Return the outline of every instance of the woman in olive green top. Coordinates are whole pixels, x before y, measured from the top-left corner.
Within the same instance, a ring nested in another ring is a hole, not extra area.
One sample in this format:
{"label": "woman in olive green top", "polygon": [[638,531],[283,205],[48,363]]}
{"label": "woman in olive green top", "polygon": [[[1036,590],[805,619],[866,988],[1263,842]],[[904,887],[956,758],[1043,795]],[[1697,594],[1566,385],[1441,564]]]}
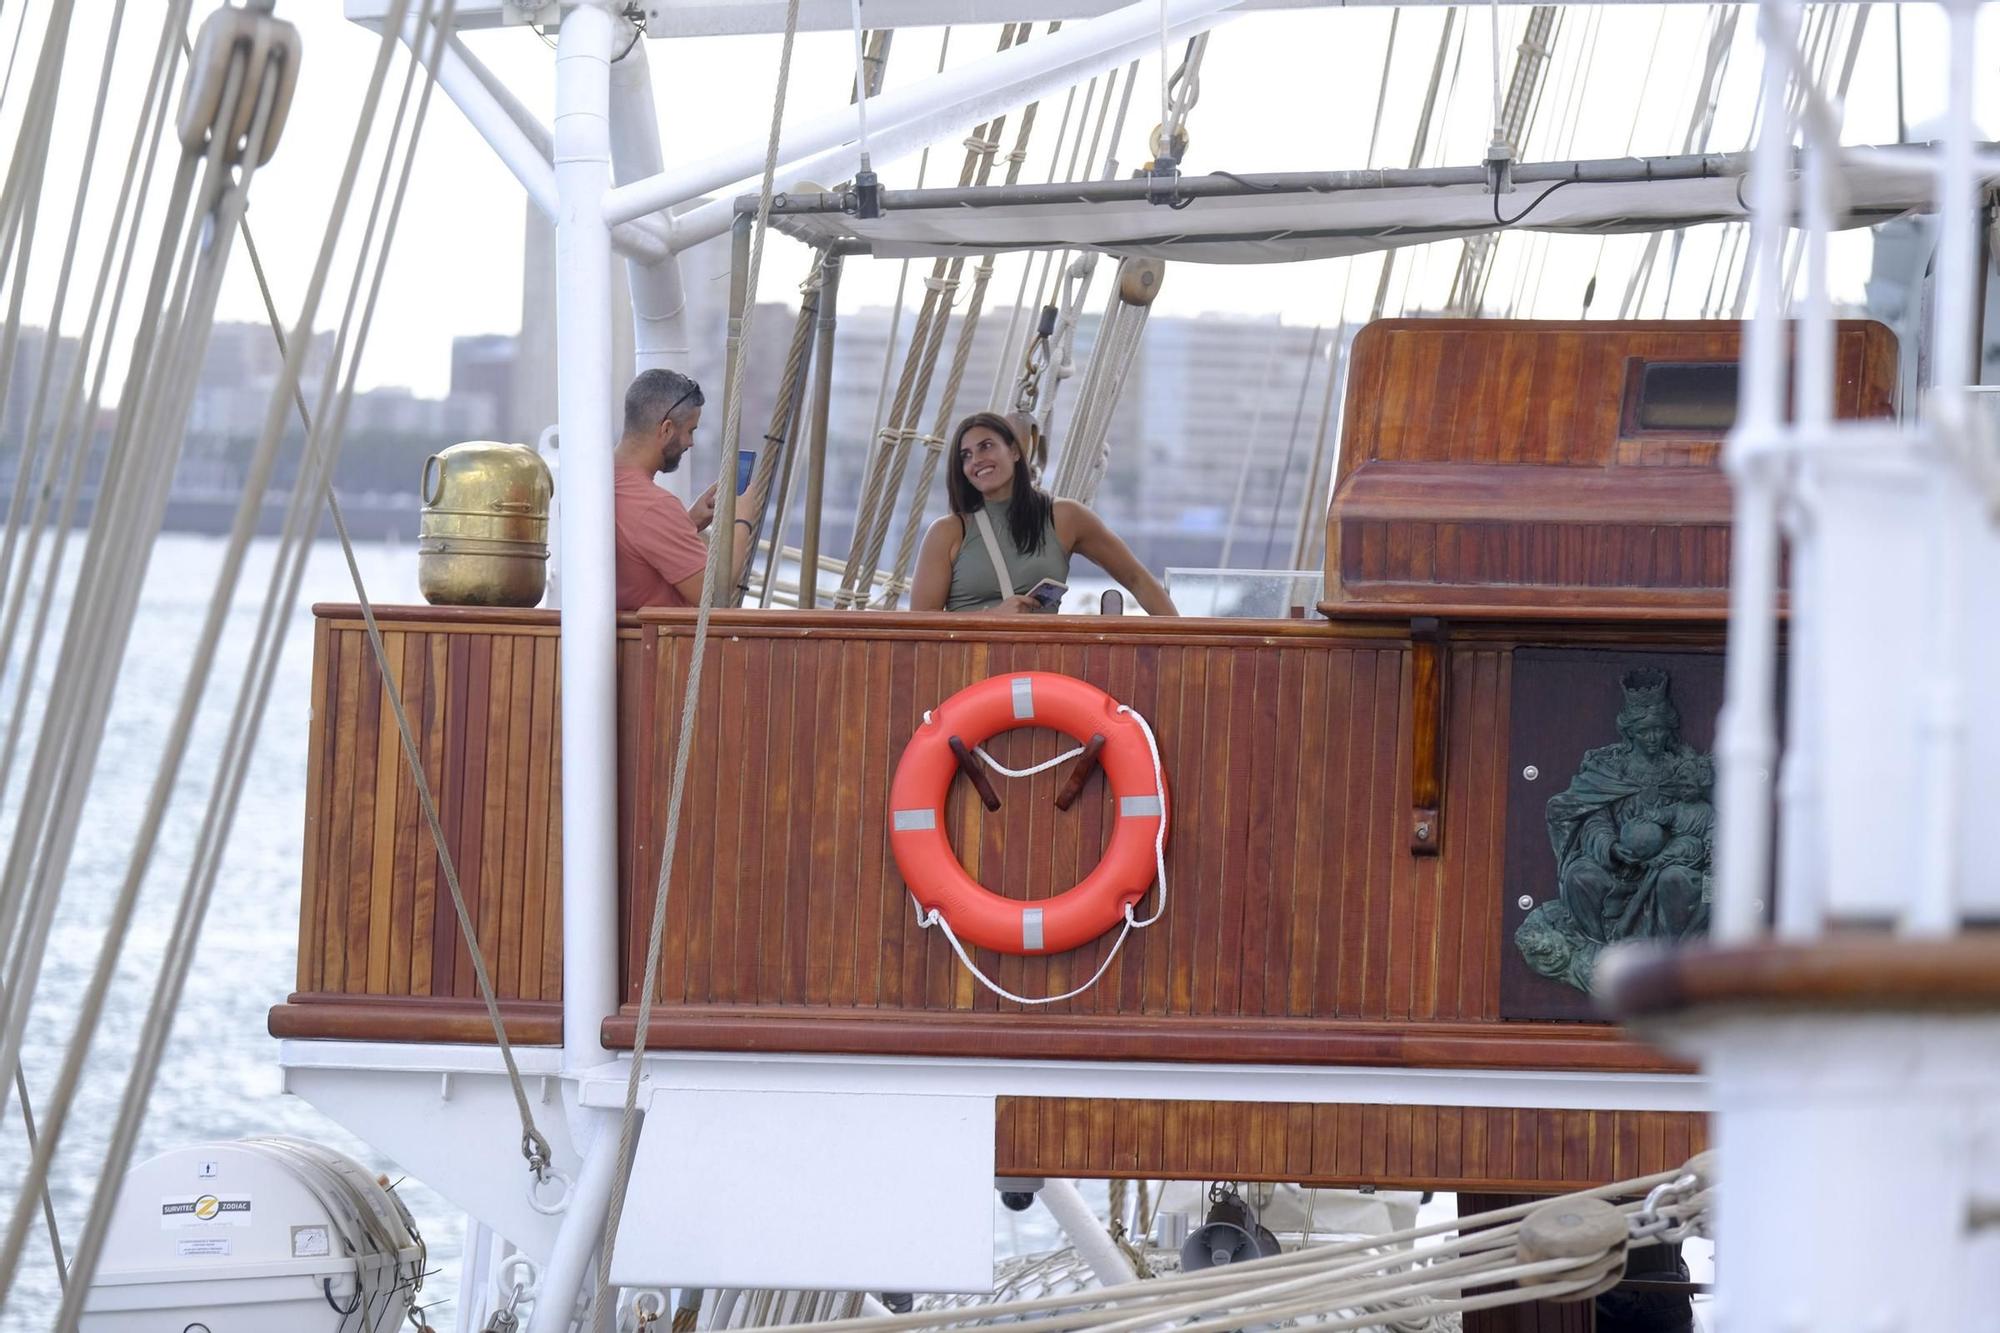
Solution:
{"label": "woman in olive green top", "polygon": [[1053,498],[1033,484],[1019,435],[1008,419],[984,411],[964,419],[954,433],[946,482],[951,513],[934,522],[926,532],[911,593],[911,609],[1019,613],[1048,609],[1027,594],[1042,582],[1066,583],[1071,555],[1081,554],[1122,584],[1150,615],[1178,614],[1164,588],[1096,514],[1075,500]]}

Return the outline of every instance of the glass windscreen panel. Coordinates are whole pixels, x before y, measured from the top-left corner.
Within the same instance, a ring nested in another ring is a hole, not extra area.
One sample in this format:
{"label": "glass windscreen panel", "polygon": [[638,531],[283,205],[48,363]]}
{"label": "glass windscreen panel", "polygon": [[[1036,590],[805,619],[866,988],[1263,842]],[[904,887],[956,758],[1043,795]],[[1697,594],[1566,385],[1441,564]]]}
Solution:
{"label": "glass windscreen panel", "polygon": [[1170,567],[1165,571],[1165,586],[1182,616],[1285,619],[1309,614],[1322,598],[1324,572],[1316,570],[1262,570]]}

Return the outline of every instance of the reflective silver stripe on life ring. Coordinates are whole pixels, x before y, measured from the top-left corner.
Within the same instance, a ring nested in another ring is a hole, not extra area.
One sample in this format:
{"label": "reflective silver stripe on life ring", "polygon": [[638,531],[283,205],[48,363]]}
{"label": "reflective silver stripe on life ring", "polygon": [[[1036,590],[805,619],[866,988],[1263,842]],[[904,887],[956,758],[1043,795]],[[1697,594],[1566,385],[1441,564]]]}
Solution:
{"label": "reflective silver stripe on life ring", "polygon": [[1040,950],[1043,946],[1043,908],[1028,908],[1023,910],[1021,919],[1022,933],[1022,947],[1027,950]]}
{"label": "reflective silver stripe on life ring", "polygon": [[1120,815],[1129,817],[1160,816],[1164,813],[1160,796],[1155,794],[1122,797],[1120,804]]}
{"label": "reflective silver stripe on life ring", "polygon": [[892,831],[907,831],[928,830],[936,828],[936,811],[930,808],[896,810],[892,812]]}
{"label": "reflective silver stripe on life ring", "polygon": [[1013,716],[1017,719],[1032,719],[1035,715],[1033,695],[1033,681],[1027,677],[1016,677],[1011,681]]}

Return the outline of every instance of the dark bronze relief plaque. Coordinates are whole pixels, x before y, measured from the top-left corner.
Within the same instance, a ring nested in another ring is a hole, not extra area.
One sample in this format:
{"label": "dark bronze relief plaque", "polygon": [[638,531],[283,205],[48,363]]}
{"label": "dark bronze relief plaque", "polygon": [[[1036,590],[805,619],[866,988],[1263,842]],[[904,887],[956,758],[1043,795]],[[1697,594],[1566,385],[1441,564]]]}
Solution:
{"label": "dark bronze relief plaque", "polygon": [[1506,1019],[1599,1020],[1587,987],[1597,953],[1608,944],[1630,939],[1680,939],[1701,936],[1707,929],[1714,836],[1713,744],[1724,673],[1721,653],[1650,653],[1572,649],[1519,649],[1513,655],[1504,890],[1501,912],[1501,1017]]}

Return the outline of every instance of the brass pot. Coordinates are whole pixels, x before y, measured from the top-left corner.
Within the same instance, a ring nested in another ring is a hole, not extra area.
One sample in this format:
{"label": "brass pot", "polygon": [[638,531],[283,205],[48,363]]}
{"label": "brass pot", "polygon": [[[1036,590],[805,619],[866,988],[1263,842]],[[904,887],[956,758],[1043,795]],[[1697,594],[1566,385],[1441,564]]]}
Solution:
{"label": "brass pot", "polygon": [[533,449],[515,444],[478,441],[456,444],[426,459],[421,478],[422,511],[418,552],[420,591],[434,605],[533,607],[539,603],[546,588],[548,517],[553,488],[549,468]]}

